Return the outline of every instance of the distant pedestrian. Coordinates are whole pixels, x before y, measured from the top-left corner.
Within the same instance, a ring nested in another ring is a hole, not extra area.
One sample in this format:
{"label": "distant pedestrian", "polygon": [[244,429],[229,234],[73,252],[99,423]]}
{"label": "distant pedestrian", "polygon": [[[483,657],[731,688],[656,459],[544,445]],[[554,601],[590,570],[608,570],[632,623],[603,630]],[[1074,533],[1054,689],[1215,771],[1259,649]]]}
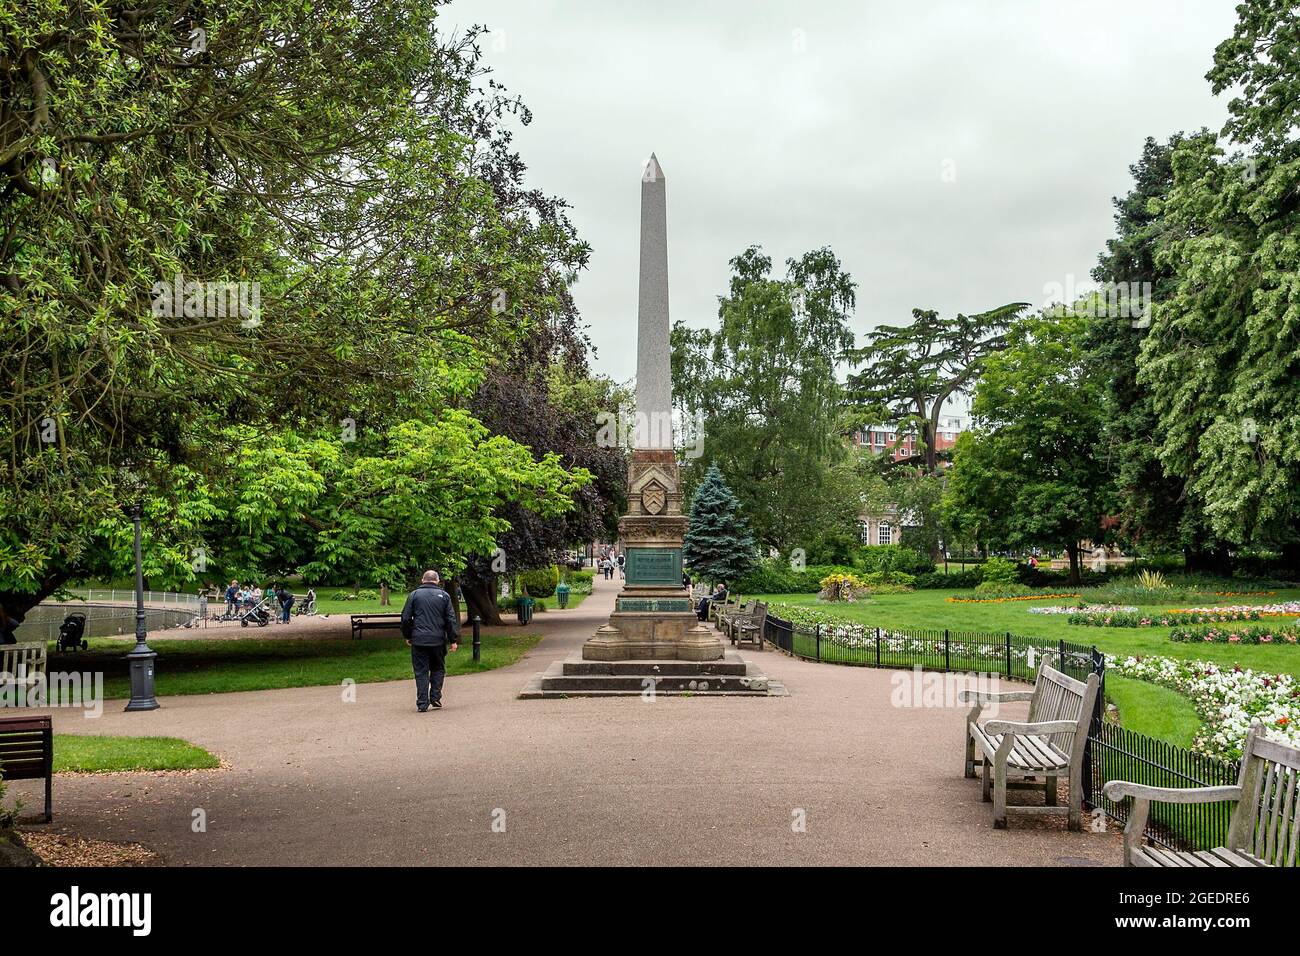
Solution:
{"label": "distant pedestrian", "polygon": [[625,565],[625,555],[621,552],[617,557],[617,563],[620,580],[625,577],[624,571]]}
{"label": "distant pedestrian", "polygon": [[707,597],[701,599],[697,609],[697,618],[701,621],[707,621],[709,617],[710,607],[713,605],[726,602],[729,594],[725,581],[721,581],[718,585],[715,591]]}
{"label": "distant pedestrian", "polygon": [[226,617],[233,617],[237,605],[239,594],[239,582],[233,579],[225,591],[226,611]]}
{"label": "distant pedestrian", "polygon": [[458,645],[459,621],[449,594],[439,586],[440,579],[437,572],[431,570],[424,572],[421,585],[408,595],[401,616],[401,632],[411,648],[417,695],[417,710],[421,712],[442,707],[441,699],[445,673],[445,659],[447,651],[456,652]]}
{"label": "distant pedestrian", "polygon": [[295,595],[282,584],[277,592],[277,597],[279,601],[281,610],[281,623],[289,623],[291,614],[291,610],[295,600]]}

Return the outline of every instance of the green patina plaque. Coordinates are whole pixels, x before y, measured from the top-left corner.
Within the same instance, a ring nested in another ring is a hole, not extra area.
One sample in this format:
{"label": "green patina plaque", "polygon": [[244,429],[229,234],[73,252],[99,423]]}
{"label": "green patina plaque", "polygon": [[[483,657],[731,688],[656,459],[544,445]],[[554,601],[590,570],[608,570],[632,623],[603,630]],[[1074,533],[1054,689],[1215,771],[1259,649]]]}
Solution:
{"label": "green patina plaque", "polygon": [[626,552],[625,581],[629,584],[670,586],[679,587],[682,583],[682,557],[680,548],[643,548],[629,547]]}
{"label": "green patina plaque", "polygon": [[653,613],[690,612],[692,608],[689,599],[682,598],[642,599],[619,597],[617,601],[617,610],[624,612],[649,612]]}

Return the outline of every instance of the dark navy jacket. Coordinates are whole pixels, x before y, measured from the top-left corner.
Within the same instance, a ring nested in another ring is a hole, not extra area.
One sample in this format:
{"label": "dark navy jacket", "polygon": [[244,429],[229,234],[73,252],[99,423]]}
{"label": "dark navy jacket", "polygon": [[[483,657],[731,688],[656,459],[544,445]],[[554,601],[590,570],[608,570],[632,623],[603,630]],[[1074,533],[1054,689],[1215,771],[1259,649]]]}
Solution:
{"label": "dark navy jacket", "polygon": [[402,611],[401,628],[403,635],[415,645],[432,646],[458,642],[459,622],[449,594],[438,584],[422,584],[409,594]]}

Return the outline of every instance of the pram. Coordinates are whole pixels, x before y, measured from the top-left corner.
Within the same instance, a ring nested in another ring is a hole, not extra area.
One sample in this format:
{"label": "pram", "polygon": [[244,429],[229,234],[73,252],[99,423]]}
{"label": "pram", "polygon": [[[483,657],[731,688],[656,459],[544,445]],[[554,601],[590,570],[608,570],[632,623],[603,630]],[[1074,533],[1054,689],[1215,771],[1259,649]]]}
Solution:
{"label": "pram", "polygon": [[268,607],[268,600],[264,597],[260,602],[238,614],[238,619],[242,627],[247,627],[251,624],[261,627],[268,625],[271,620],[271,613]]}
{"label": "pram", "polygon": [[64,622],[60,625],[57,646],[58,651],[62,652],[88,649],[88,642],[84,638],[86,615],[78,613],[73,613],[66,616]]}

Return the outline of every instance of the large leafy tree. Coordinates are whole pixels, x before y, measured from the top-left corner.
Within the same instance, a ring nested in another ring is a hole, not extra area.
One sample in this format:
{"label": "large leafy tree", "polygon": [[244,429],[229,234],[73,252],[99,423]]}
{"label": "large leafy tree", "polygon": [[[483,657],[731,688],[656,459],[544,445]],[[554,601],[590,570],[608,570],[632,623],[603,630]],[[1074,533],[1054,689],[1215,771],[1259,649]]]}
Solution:
{"label": "large leafy tree", "polygon": [[[125,525],[118,507],[143,481],[151,566],[167,583],[194,575],[190,556],[197,545],[212,552],[273,551],[264,542],[243,543],[231,505],[212,489],[244,495],[236,479],[247,452],[269,433],[300,435],[304,461],[323,462],[317,442],[337,443],[340,420],[357,428],[358,442],[341,456],[340,484],[331,486],[306,467],[257,476],[281,481],[287,494],[261,504],[276,517],[285,560],[322,561],[318,542],[301,541],[307,503],[335,490],[369,453],[370,441],[416,468],[410,493],[427,492],[440,478],[402,450],[411,435],[467,436],[457,447],[481,446],[474,427],[450,411],[468,401],[496,349],[559,307],[566,285],[586,259],[558,202],[523,187],[523,166],[510,149],[505,115],[527,112],[496,87],[481,88],[475,31],[454,38],[438,33],[435,0],[317,3],[239,0],[221,7],[158,4],[65,6],[55,0],[0,7],[0,603],[19,614],[70,577],[111,573],[123,564]],[[260,310],[254,315],[158,309],[158,286],[176,278],[258,283]],[[521,482],[520,498],[557,476],[531,476]]]}
{"label": "large leafy tree", "polygon": [[912,322],[902,326],[881,325],[868,335],[864,344],[850,353],[851,362],[864,368],[848,378],[848,391],[857,424],[886,424],[905,431],[915,430],[920,457],[908,460],[908,467],[922,466],[927,474],[935,474],[941,460],[935,441],[943,406],[953,395],[971,390],[986,359],[1004,345],[1006,329],[1029,307],[1026,303],[1010,303],[980,314],[941,318],[935,310],[913,309]]}
{"label": "large leafy tree", "polygon": [[980,425],[958,439],[944,504],[948,523],[963,536],[996,548],[1043,546],[1069,553],[1071,581],[1079,581],[1081,541],[1103,538],[1103,518],[1108,514],[1110,482],[1100,444],[1103,422],[1098,375],[1087,362],[1085,339],[1089,319],[1070,311],[1060,315],[1038,315],[1019,320],[1009,332],[1005,348],[985,363],[972,408]]}
{"label": "large leafy tree", "polygon": [[1160,208],[1169,228],[1155,259],[1176,276],[1167,297],[1152,309],[1152,326],[1142,345],[1137,382],[1149,389],[1157,422],[1157,452],[1166,471],[1183,479],[1193,504],[1202,510],[1212,536],[1235,546],[1282,549],[1293,566],[1300,566],[1300,289],[1300,96],[1300,32],[1292,3],[1259,1],[1241,4],[1234,36],[1219,45],[1209,77],[1216,92],[1235,89],[1224,133],[1245,151],[1230,157],[1211,135],[1197,135],[1180,144],[1172,156],[1173,185]]}
{"label": "large leafy tree", "polygon": [[[825,504],[830,472],[845,456],[841,434],[842,391],[835,368],[854,339],[848,323],[855,301],[855,284],[830,249],[824,248],[787,261],[785,279],[772,276],[773,261],[753,246],[731,261],[732,273],[728,295],[720,297],[717,329],[692,329],[677,322],[672,332],[674,397],[686,414],[703,422],[705,455],[717,465],[737,496],[760,544],[782,551],[800,547],[810,551],[840,520]],[[686,474],[688,487],[700,482],[705,471],[704,457],[690,462]]]}

